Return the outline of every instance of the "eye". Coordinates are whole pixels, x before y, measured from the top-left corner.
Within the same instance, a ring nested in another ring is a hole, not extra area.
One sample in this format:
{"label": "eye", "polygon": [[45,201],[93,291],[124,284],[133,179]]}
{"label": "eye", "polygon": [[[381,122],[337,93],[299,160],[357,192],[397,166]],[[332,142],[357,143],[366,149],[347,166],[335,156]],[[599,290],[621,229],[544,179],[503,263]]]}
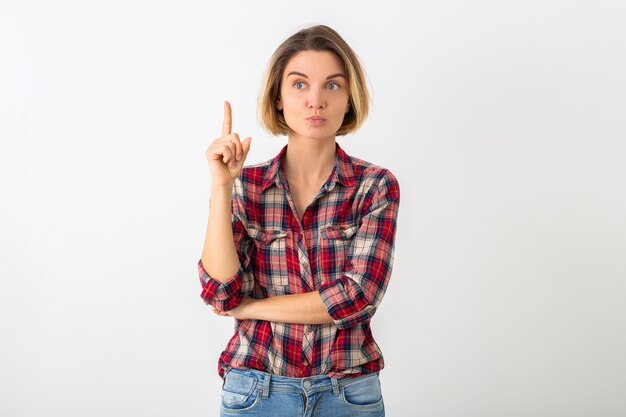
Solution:
{"label": "eye", "polygon": [[304,82],[299,81],[301,82],[296,82],[294,85],[295,88],[298,89],[303,89],[305,86]]}
{"label": "eye", "polygon": [[327,88],[332,91],[338,90],[340,88],[339,84],[335,83],[336,82],[332,82],[327,85]]}

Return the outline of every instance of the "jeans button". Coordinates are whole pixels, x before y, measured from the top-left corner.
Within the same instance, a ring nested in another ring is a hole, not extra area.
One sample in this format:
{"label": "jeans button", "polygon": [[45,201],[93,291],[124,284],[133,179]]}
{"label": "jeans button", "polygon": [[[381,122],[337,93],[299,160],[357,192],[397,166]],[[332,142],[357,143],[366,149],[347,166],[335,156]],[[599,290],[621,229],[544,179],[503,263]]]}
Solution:
{"label": "jeans button", "polygon": [[311,382],[309,380],[305,380],[303,384],[304,388],[306,389],[310,389],[311,387]]}

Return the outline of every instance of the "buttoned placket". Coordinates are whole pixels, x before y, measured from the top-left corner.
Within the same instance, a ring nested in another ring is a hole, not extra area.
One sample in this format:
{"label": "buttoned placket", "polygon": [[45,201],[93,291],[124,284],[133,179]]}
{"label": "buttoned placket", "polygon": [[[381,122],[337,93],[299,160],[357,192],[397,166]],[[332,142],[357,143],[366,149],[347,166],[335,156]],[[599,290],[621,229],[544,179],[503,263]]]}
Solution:
{"label": "buttoned placket", "polygon": [[[291,210],[291,215],[294,217],[299,229],[297,233],[298,239],[297,239],[300,274],[306,288],[310,291],[315,291],[316,287],[312,273],[308,253],[305,234],[307,230],[302,223],[307,223],[307,215],[309,212],[309,207],[313,206],[318,199],[333,188],[335,184],[324,183],[317,195],[313,199],[305,209],[302,217],[303,221],[300,221],[288,184],[286,177],[281,169],[279,172],[278,179],[285,194],[285,196]],[[313,362],[313,349],[315,338],[315,325],[306,324],[303,326],[302,357],[303,365],[309,368]]]}
{"label": "buttoned placket", "polygon": [[298,226],[297,237],[298,253],[301,276],[306,288],[310,291],[316,290],[316,286],[311,271],[305,234],[308,230],[304,227],[303,222],[306,223],[307,215],[311,206],[322,196],[333,189],[335,185],[333,181],[324,183],[317,195],[313,199],[305,209],[302,217],[304,222],[300,221],[289,187],[284,171],[281,168],[278,173],[277,184],[282,188],[291,211],[291,214],[295,220]]}

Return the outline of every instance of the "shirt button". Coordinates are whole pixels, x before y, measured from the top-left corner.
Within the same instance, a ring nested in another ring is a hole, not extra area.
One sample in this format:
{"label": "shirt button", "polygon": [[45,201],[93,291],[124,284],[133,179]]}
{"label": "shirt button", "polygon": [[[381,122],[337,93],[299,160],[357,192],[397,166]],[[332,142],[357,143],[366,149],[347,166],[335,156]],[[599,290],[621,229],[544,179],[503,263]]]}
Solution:
{"label": "shirt button", "polygon": [[305,390],[306,389],[310,389],[311,387],[311,382],[309,380],[305,380],[303,385],[304,385]]}

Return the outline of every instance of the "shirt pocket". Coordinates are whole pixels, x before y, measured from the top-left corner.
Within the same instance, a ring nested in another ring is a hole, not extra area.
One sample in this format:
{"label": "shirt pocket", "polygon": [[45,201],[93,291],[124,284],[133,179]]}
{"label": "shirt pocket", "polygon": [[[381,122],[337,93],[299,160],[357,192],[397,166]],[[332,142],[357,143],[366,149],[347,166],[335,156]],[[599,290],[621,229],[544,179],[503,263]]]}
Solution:
{"label": "shirt pocket", "polygon": [[270,290],[288,286],[289,284],[289,274],[287,260],[287,243],[290,233],[288,230],[276,229],[267,229],[259,227],[255,225],[249,224],[247,230],[249,235],[254,241],[256,252],[254,260],[254,274],[255,278],[260,285]]}
{"label": "shirt pocket", "polygon": [[346,223],[328,224],[322,227],[320,231],[320,264],[323,270],[326,274],[341,273],[346,269],[346,264],[352,243],[354,237],[358,229],[358,224],[350,222]]}

